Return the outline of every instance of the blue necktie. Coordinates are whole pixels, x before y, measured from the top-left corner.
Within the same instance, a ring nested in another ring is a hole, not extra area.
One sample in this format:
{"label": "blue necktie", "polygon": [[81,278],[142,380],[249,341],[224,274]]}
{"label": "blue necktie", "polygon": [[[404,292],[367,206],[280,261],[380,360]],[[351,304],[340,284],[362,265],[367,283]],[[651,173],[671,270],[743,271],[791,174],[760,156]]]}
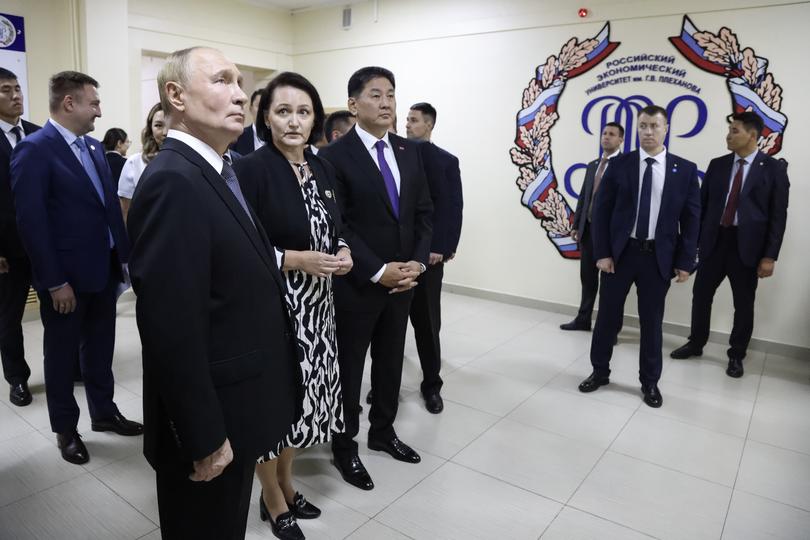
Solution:
{"label": "blue necktie", "polygon": [[375,145],[377,153],[379,167],[385,183],[386,190],[388,194],[394,213],[397,218],[399,217],[399,196],[394,176],[384,156],[384,149],[386,145],[385,141],[379,140]]}
{"label": "blue necktie", "polygon": [[655,158],[649,157],[644,160],[647,164],[644,173],[639,204],[636,237],[639,241],[648,239],[649,235],[650,207],[651,203],[652,179],[652,167],[655,162]]}
{"label": "blue necktie", "polygon": [[[98,172],[93,162],[86,144],[82,136],[75,139],[74,143],[78,148],[80,152],[80,159],[83,167],[90,179],[103,205],[106,210],[106,202],[102,182],[98,174]],[[110,248],[114,247],[114,240],[111,231],[108,229]]]}
{"label": "blue necktie", "polygon": [[223,168],[221,174],[225,181],[226,185],[233,194],[247,215],[247,216],[251,222],[255,226],[253,219],[250,213],[245,199],[242,192],[235,172],[232,168],[227,159],[223,159]]}

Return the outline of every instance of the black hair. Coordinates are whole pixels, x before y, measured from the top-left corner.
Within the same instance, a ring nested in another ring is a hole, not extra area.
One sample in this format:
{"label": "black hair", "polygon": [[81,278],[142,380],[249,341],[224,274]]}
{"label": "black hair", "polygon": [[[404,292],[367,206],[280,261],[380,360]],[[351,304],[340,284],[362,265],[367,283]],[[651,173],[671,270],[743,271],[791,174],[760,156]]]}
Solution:
{"label": "black hair", "polygon": [[332,132],[336,129],[340,129],[349,125],[354,116],[349,110],[339,110],[332,113],[326,118],[324,126],[324,131],[327,142],[332,142]]}
{"label": "black hair", "polygon": [[373,79],[382,77],[387,79],[391,83],[392,87],[396,87],[394,75],[390,70],[376,66],[367,66],[360,69],[353,73],[348,82],[348,96],[356,98],[360,95],[367,84]]}
{"label": "black hair", "polygon": [[658,114],[662,115],[667,122],[668,120],[668,115],[665,109],[659,106],[655,105],[648,105],[639,111],[639,117],[641,114],[645,114],[649,116],[654,116]]}
{"label": "black hair", "polygon": [[272,135],[270,129],[266,124],[266,118],[272,99],[274,91],[281,87],[290,87],[298,89],[308,94],[313,104],[314,123],[307,142],[309,144],[313,144],[318,141],[323,131],[325,114],[321,100],[317,91],[313,84],[303,76],[294,72],[282,72],[272,79],[263,91],[257,112],[256,125],[257,137],[272,145]]}
{"label": "black hair", "polygon": [[616,128],[619,132],[621,137],[623,138],[625,133],[625,130],[623,126],[617,122],[607,122],[604,127],[612,127]]}
{"label": "black hair", "polygon": [[106,131],[102,144],[106,151],[114,151],[119,143],[122,143],[126,141],[128,136],[124,130],[120,128],[111,128]]}
{"label": "black hair", "polygon": [[436,109],[429,103],[425,102],[421,102],[415,104],[410,107],[411,110],[415,110],[421,112],[425,116],[429,117],[434,127],[436,122],[437,113]]}
{"label": "black hair", "polygon": [[18,78],[13,72],[5,68],[0,67],[0,80],[17,80]]}
{"label": "black hair", "polygon": [[62,71],[52,76],[49,81],[49,107],[51,112],[56,111],[66,96],[83,90],[85,85],[90,85],[98,89],[99,84],[95,79],[86,74],[74,71]]}
{"label": "black hair", "polygon": [[751,111],[746,111],[737,113],[731,115],[729,119],[731,121],[739,121],[747,131],[755,130],[758,138],[760,136],[764,128],[764,122],[760,116]]}

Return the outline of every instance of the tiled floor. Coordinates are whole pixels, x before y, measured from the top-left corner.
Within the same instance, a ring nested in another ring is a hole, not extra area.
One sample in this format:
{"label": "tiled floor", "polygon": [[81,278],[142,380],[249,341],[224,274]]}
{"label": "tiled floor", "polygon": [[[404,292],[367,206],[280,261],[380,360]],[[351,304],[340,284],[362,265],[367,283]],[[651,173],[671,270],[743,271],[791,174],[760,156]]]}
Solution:
{"label": "tiled floor", "polygon": [[[405,465],[361,446],[361,455],[378,488],[368,493],[346,485],[330,464],[327,448],[308,449],[296,460],[297,488],[324,511],[320,519],[300,523],[308,539],[396,540],[549,539],[810,539],[810,357],[802,360],[751,352],[742,380],[725,377],[724,347],[710,344],[701,360],[665,361],[661,385],[665,405],[657,411],[642,405],[637,380],[638,330],[626,327],[615,350],[611,385],[584,396],[575,387],[590,371],[588,355],[590,333],[563,333],[557,326],[568,318],[557,314],[449,294],[444,296],[444,413],[434,416],[426,412],[419,394],[420,371],[412,336],[408,338],[398,425],[400,438],[416,447],[424,458],[419,465]],[[28,357],[32,359],[34,404],[20,409],[0,400],[0,538],[69,540],[160,539],[153,473],[141,455],[141,440],[90,432],[81,386],[76,392],[84,414],[79,425],[93,459],[83,468],[61,461],[48,422],[42,383],[40,323],[25,323]],[[133,302],[120,304],[115,365],[117,402],[126,415],[140,419],[141,369]],[[273,537],[252,504],[247,538],[254,539]],[[682,337],[664,336],[665,352],[682,343]]]}

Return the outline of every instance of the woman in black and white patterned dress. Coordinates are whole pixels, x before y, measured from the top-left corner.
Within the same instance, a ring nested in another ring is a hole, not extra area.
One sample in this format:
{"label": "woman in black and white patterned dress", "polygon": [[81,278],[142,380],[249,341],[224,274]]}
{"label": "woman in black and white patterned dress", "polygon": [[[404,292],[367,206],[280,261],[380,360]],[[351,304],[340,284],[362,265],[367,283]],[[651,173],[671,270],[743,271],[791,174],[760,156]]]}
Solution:
{"label": "woman in black and white patterned dress", "polygon": [[344,431],[337,351],[331,275],[347,274],[353,264],[349,248],[339,237],[341,222],[334,189],[334,174],[330,165],[305,149],[313,134],[323,129],[324,111],[316,90],[306,79],[296,73],[281,73],[270,82],[260,103],[257,115],[257,132],[268,144],[237,161],[234,166],[246,199],[253,207],[275,250],[287,285],[286,301],[294,323],[301,356],[301,370],[304,392],[301,417],[278,447],[270,449],[260,459],[255,471],[261,482],[260,513],[263,520],[269,520],[274,534],[279,538],[300,540],[304,538],[296,520],[319,517],[320,511],[292,487],[292,464],[295,448],[303,448],[329,441],[332,433]]}

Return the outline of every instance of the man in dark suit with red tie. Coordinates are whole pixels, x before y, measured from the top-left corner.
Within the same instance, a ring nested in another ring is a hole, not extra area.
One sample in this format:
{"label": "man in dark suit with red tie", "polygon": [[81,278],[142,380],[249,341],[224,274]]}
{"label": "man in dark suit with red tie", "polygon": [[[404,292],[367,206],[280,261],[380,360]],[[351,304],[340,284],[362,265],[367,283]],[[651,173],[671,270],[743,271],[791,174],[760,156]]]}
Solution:
{"label": "man in dark suit with red tie", "polygon": [[598,289],[599,271],[596,267],[593,255],[592,228],[592,214],[593,202],[605,171],[610,161],[621,153],[620,147],[624,139],[624,128],[616,122],[608,122],[603,128],[600,140],[602,156],[588,164],[581,192],[577,202],[571,234],[572,239],[578,242],[580,250],[580,276],[582,288],[581,301],[576,318],[573,321],[559,325],[562,330],[579,330],[590,331],[592,313]]}
{"label": "man in dark suit with red tie", "polygon": [[743,375],[743,362],[753,330],[755,293],[759,279],[771,276],[780,250],[786,225],[789,189],[786,164],[758,150],[758,141],[764,126],[763,120],[754,112],[748,111],[732,115],[726,140],[728,149],[733,153],[711,160],[701,188],[702,204],[702,222],[699,249],[699,265],[693,289],[691,330],[688,342],[671,353],[671,358],[682,359],[700,355],[709,337],[712,301],[717,288],[727,276],[732,290],[734,309],[733,326],[729,340],[727,376],[737,378]]}
{"label": "man in dark suit with red tie", "polygon": [[10,386],[9,401],[16,406],[25,406],[31,403],[32,397],[27,382],[30,375],[30,369],[25,359],[22,322],[31,282],[31,271],[30,262],[21,243],[17,229],[10,174],[10,158],[13,149],[22,139],[41,128],[21,118],[24,109],[23,96],[16,74],[4,68],[0,68],[0,127],[3,131],[0,141],[0,351],[4,376]]}
{"label": "man in dark suit with red tie", "polygon": [[593,335],[590,354],[593,373],[578,386],[581,392],[591,392],[609,383],[609,365],[626,298],[631,286],[636,284],[641,335],[639,363],[640,379],[644,402],[651,407],[661,407],[663,400],[658,384],[662,368],[662,327],[666,295],[673,277],[679,282],[685,282],[695,267],[700,217],[700,195],[696,164],[667,152],[664,144],[668,127],[667,112],[662,108],[651,104],[640,111],[638,121],[639,150],[615,158],[604,175],[593,209],[594,257],[602,274],[599,310]]}
{"label": "man in dark suit with red tie", "polygon": [[348,83],[348,108],[357,118],[357,125],[345,135],[322,150],[320,154],[336,168],[336,188],[344,225],[342,236],[351,247],[354,266],[350,274],[334,279],[336,326],[346,431],[335,435],[332,446],[336,466],[347,482],[362,489],[374,489],[373,481],[359,458],[357,443],[353,440],[359,431],[360,391],[366,353],[371,348],[371,378],[373,394],[369,418],[368,448],[386,452],[396,459],[408,463],[418,463],[422,458],[398,438],[393,425],[397,414],[407,320],[416,279],[426,268],[430,252],[432,206],[420,151],[416,143],[389,133],[396,108],[394,74],[381,67],[365,67],[354,73]]}

